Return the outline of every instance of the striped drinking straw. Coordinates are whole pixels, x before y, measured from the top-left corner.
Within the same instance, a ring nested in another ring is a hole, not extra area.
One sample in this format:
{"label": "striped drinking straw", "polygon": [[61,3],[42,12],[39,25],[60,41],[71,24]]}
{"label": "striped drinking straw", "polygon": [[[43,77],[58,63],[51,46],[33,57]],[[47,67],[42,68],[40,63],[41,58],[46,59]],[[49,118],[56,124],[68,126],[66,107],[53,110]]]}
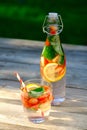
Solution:
{"label": "striped drinking straw", "polygon": [[20,77],[18,73],[17,72],[13,73],[15,74],[22,87],[21,89],[25,87],[25,85],[23,81]]}
{"label": "striped drinking straw", "polygon": [[[23,81],[20,77],[18,73],[16,72],[14,73],[20,83],[22,87],[21,88],[22,91],[25,86],[25,90],[26,89],[25,85]],[[45,112],[41,111],[41,109],[38,110],[41,112],[42,117],[44,117],[44,113]]]}

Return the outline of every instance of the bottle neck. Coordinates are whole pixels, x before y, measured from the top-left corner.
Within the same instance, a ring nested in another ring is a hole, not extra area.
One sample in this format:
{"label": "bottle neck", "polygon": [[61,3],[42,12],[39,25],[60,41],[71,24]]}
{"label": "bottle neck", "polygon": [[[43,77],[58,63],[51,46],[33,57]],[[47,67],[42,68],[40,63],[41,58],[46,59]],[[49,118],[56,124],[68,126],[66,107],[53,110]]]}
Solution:
{"label": "bottle neck", "polygon": [[[49,41],[50,44],[47,45],[56,45],[57,46],[57,45],[59,46],[60,45],[60,38],[59,38],[59,33],[58,33],[58,25],[57,24],[50,24],[47,26],[47,41]],[[47,43],[48,43],[48,42]],[[59,45],[58,45],[59,44]]]}
{"label": "bottle neck", "polygon": [[48,46],[52,45],[53,46],[61,46],[60,39],[59,35],[57,34],[53,35],[49,34],[47,34],[47,37],[45,45]]}

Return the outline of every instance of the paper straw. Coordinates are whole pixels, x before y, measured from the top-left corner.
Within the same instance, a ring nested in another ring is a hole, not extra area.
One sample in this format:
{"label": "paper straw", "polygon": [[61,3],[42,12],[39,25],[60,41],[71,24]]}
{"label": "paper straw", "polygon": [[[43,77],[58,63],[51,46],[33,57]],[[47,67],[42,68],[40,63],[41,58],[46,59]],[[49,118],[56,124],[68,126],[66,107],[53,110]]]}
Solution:
{"label": "paper straw", "polygon": [[40,113],[43,118],[44,116],[44,112],[40,109],[37,110],[40,112]]}
{"label": "paper straw", "polygon": [[42,117],[44,117],[44,112],[42,110],[41,113]]}
{"label": "paper straw", "polygon": [[23,87],[25,87],[25,85],[23,81],[20,77],[18,73],[16,71],[15,74],[18,80],[22,86]]}

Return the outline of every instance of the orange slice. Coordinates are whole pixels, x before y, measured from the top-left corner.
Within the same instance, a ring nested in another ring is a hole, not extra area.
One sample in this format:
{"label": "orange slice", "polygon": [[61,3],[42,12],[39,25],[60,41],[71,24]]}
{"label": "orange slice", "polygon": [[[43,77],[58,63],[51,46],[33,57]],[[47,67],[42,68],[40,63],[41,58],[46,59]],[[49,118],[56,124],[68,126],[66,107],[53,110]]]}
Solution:
{"label": "orange slice", "polygon": [[[54,82],[61,79],[65,74],[66,70],[66,67],[63,68],[61,72],[63,73],[60,73],[60,68],[56,67],[59,65],[56,63],[50,63],[48,64],[44,67],[44,68],[43,72],[45,77],[47,81]],[[56,68],[57,68],[57,69],[56,70]]]}
{"label": "orange slice", "polygon": [[59,55],[56,56],[56,57],[52,59],[53,64],[54,63],[57,63],[59,59]]}

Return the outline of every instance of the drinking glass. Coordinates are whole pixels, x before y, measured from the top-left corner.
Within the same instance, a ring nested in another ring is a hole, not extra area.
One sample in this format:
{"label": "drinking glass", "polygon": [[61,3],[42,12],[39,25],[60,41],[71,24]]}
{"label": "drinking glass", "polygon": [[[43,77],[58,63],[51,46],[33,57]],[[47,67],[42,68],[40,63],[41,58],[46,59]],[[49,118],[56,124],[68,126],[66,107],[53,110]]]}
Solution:
{"label": "drinking glass", "polygon": [[24,82],[25,84],[25,88],[24,86],[21,90],[21,99],[23,106],[24,110],[26,113],[29,120],[30,121],[34,123],[40,123],[45,121],[49,116],[51,108],[52,98],[53,100],[52,91],[52,87],[51,83],[48,82],[41,79],[30,79],[32,80],[28,80]]}

